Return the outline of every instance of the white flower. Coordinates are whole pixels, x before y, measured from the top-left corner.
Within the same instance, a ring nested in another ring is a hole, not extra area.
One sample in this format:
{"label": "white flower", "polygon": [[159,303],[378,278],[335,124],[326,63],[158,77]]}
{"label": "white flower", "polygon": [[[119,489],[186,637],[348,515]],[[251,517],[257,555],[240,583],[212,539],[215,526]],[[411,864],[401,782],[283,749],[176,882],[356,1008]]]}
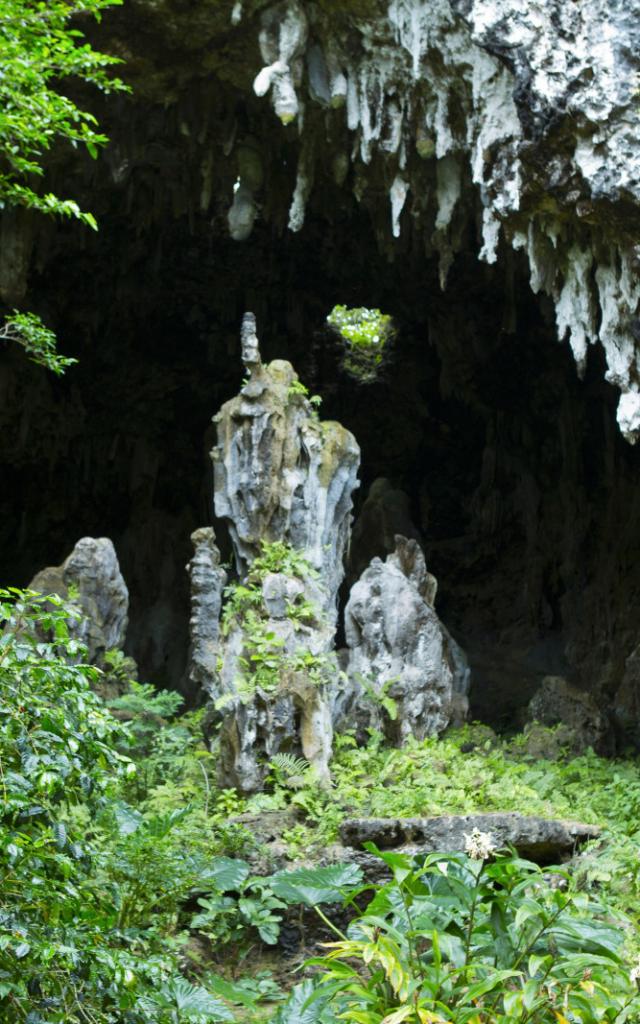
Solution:
{"label": "white flower", "polygon": [[465,851],[471,859],[482,860],[488,859],[496,850],[492,835],[489,833],[483,832],[475,827],[470,834],[464,832],[465,838]]}
{"label": "white flower", "polygon": [[640,957],[635,966],[631,970],[629,976],[631,983],[640,983]]}

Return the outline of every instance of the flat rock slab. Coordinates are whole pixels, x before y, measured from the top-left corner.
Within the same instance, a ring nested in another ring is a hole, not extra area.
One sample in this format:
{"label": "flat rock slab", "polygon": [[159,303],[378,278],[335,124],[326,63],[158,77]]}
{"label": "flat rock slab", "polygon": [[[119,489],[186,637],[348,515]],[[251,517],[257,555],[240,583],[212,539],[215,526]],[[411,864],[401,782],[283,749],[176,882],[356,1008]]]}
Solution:
{"label": "flat rock slab", "polygon": [[540,864],[550,864],[570,857],[580,845],[599,836],[601,830],[596,826],[567,820],[548,820],[540,817],[526,816],[516,812],[454,815],[425,818],[353,818],[344,820],[340,827],[340,834],[343,845],[356,851],[354,858],[365,870],[382,863],[376,858],[361,848],[365,842],[372,842],[381,850],[392,850],[413,855],[424,855],[434,852],[455,852],[465,850],[465,835],[476,829],[490,834],[497,849],[513,846],[520,855]]}

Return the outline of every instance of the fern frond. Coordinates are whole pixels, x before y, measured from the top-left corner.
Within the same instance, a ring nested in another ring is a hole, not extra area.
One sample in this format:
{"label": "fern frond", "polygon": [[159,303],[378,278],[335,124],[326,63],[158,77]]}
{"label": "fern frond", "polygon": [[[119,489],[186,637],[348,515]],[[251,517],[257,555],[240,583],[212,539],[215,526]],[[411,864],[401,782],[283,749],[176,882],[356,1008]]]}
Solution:
{"label": "fern frond", "polygon": [[297,758],[293,755],[288,753],[277,753],[271,758],[270,765],[276,772],[279,772],[288,778],[294,776],[303,775],[310,767],[309,762],[303,758]]}

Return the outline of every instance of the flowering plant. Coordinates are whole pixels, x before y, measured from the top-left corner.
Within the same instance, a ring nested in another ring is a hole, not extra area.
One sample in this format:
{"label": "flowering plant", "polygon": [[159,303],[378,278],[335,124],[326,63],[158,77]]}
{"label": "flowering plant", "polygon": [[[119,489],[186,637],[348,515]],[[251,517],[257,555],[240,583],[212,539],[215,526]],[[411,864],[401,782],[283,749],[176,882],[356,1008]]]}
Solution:
{"label": "flowering plant", "polygon": [[[625,964],[623,945],[628,922],[583,895],[570,893],[566,871],[542,868],[511,853],[497,855],[491,835],[475,830],[466,837],[466,853],[434,854],[420,860],[368,846],[390,869],[393,880],[375,889],[366,909],[359,911],[344,933],[335,928],[337,940],[326,944],[326,953],[307,962],[317,973],[297,988],[276,1019],[279,1024],[332,1024],[344,1020],[358,1024],[583,1024],[637,1022],[640,1018],[640,999],[634,973]],[[372,886],[348,894],[351,907],[361,907]]]}

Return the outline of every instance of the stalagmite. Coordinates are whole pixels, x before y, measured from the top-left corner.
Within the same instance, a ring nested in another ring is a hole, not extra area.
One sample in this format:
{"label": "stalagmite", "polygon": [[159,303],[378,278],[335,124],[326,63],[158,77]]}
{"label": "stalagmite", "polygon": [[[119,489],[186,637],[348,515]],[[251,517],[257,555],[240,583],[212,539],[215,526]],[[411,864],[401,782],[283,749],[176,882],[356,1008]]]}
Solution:
{"label": "stalagmite", "polygon": [[353,436],[337,423],[320,422],[290,363],[278,360],[266,365],[262,364],[254,315],[246,313],[241,329],[242,359],[249,378],[238,396],[225,404],[216,418],[218,442],[214,450],[215,512],[228,523],[240,584],[232,587],[219,630],[220,597],[224,581],[211,531],[195,532],[196,555],[192,563],[192,678],[202,685],[212,701],[212,716],[220,723],[220,781],[249,793],[261,787],[271,757],[283,749],[306,757],[321,782],[327,782],[333,730],[327,693],[338,672],[332,652],[337,610],[337,592],[344,575],[343,560],[351,523],[351,497],[355,486],[360,452]]}
{"label": "stalagmite", "polygon": [[449,724],[460,724],[466,716],[469,670],[463,653],[439,620],[434,608],[436,581],[427,570],[418,542],[397,536],[395,552],[383,562],[375,557],[352,589],[345,612],[345,633],[349,650],[347,670],[351,692],[339,695],[345,720],[379,729],[398,742],[411,736],[422,737],[440,734]]}
{"label": "stalagmite", "polygon": [[343,577],[343,560],[348,538],[353,494],[360,457],[358,445],[352,435],[338,423],[319,421],[290,364],[279,359],[266,366],[261,365],[253,316],[246,316],[243,326],[243,361],[250,377],[238,396],[225,404],[216,418],[218,441],[213,453],[216,515],[227,521],[232,539],[238,572],[242,577],[259,551],[262,541],[282,541],[301,551],[321,577],[327,593],[322,606],[334,618],[337,592]]}
{"label": "stalagmite", "polygon": [[218,665],[219,645],[219,626],[223,591],[227,581],[227,574],[220,564],[220,556],[213,527],[197,529],[190,538],[194,546],[194,555],[187,567],[190,576],[191,590],[190,642],[188,678],[197,693],[208,686],[215,677]]}
{"label": "stalagmite", "polygon": [[56,594],[66,599],[73,587],[77,595],[73,600],[81,614],[79,621],[70,623],[70,627],[80,641],[87,645],[87,657],[90,662],[100,661],[105,652],[114,649],[121,649],[124,645],[128,620],[129,594],[121,572],[113,543],[109,538],[95,538],[85,537],[78,541],[73,550],[60,566],[46,568],[37,573],[29,585],[29,589],[44,594]]}

